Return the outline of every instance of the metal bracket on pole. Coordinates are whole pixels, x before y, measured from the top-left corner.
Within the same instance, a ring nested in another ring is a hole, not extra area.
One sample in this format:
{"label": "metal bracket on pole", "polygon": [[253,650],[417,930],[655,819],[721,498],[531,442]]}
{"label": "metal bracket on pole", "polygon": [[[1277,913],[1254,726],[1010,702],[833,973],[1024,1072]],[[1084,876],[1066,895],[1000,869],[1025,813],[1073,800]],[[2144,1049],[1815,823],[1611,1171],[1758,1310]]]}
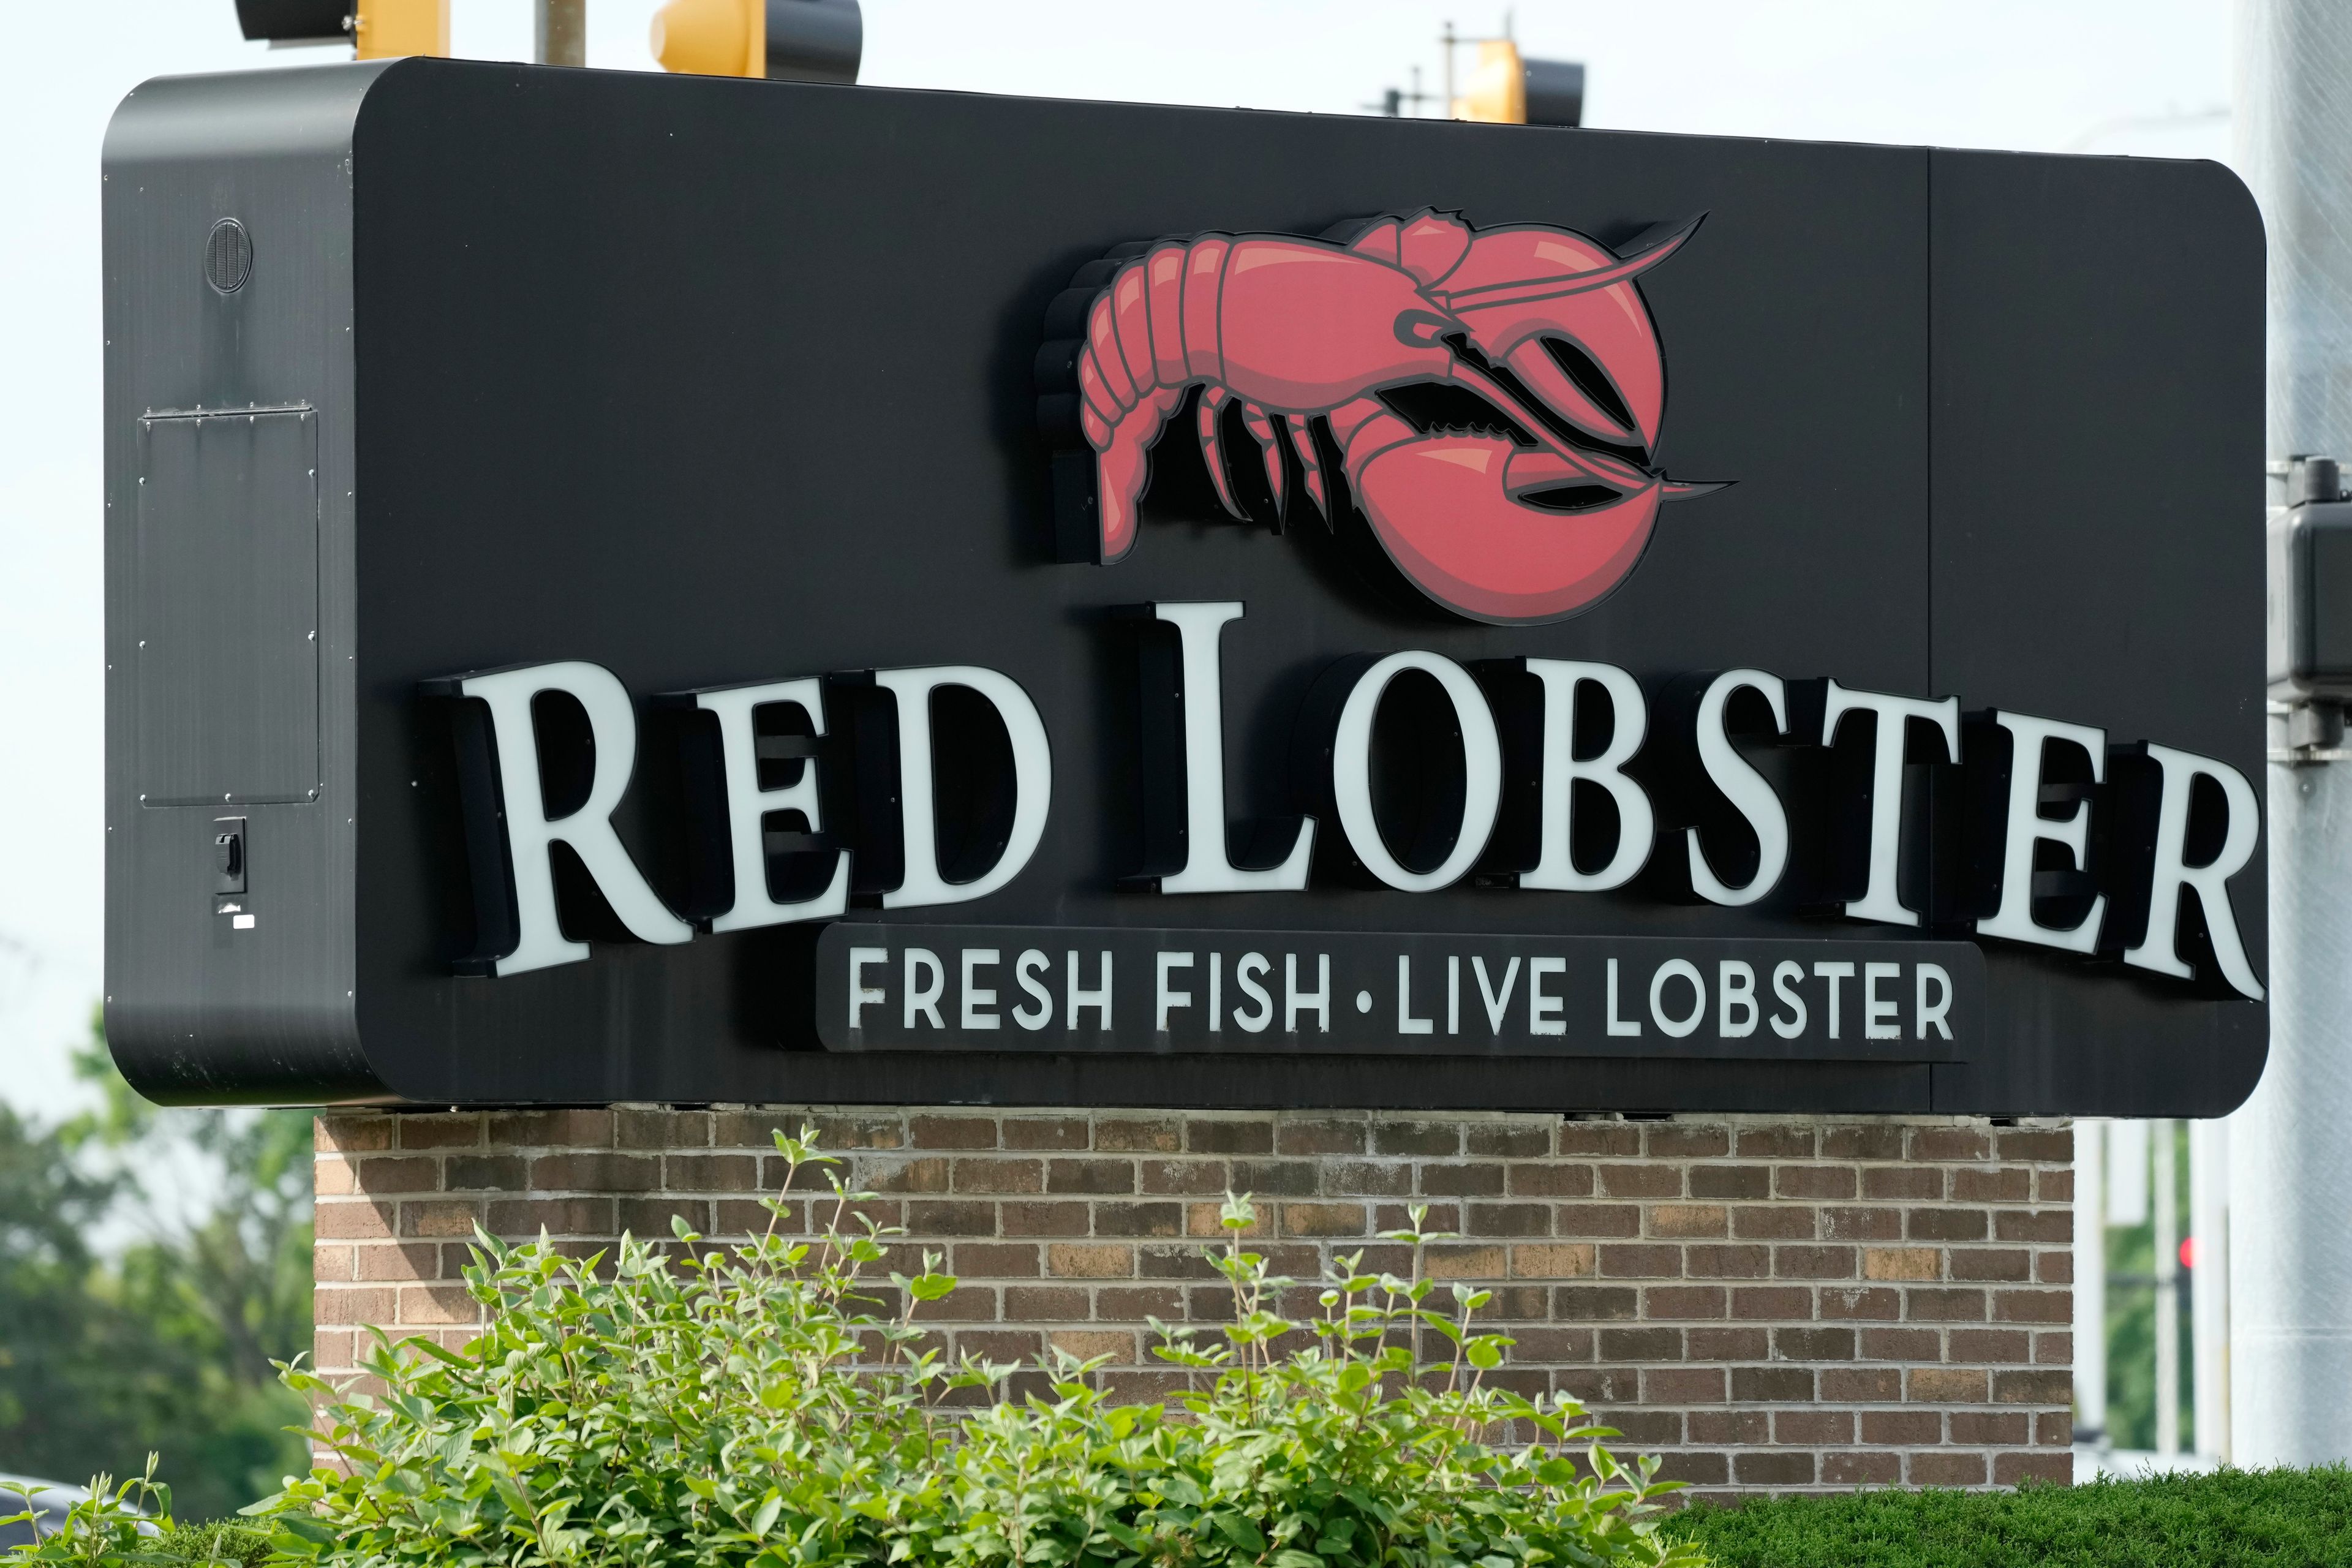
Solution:
{"label": "metal bracket on pole", "polygon": [[2266,464],[2267,478],[2282,485],[2284,505],[2273,507],[2267,521],[2269,761],[2306,766],[2352,759],[2345,745],[2345,703],[2352,698],[2352,500],[2347,500],[2338,463],[2325,456],[2297,455]]}

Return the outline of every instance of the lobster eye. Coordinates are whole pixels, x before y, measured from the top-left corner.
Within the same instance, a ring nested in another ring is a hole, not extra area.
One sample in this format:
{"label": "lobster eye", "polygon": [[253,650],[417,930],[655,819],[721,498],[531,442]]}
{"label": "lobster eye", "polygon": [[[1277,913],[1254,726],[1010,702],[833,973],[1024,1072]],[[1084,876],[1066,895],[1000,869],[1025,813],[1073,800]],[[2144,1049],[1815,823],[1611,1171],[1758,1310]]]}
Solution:
{"label": "lobster eye", "polygon": [[1570,381],[1603,412],[1627,430],[1639,429],[1632,415],[1604,369],[1579,346],[1564,338],[1548,335],[1540,339],[1545,348]]}
{"label": "lobster eye", "polygon": [[1514,499],[1520,503],[1546,510],[1563,511],[1582,511],[1610,504],[1622,499],[1623,493],[1607,486],[1586,484],[1556,487],[1517,496]]}

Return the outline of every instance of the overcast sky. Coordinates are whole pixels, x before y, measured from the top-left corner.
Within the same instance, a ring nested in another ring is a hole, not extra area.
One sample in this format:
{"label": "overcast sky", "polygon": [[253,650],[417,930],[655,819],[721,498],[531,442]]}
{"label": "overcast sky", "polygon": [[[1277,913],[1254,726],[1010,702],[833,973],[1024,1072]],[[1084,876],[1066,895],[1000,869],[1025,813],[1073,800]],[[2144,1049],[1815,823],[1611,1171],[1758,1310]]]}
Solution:
{"label": "overcast sky", "polygon": [[[128,89],[151,76],[323,63],[340,50],[270,51],[238,38],[232,0],[82,0],[75,5],[11,5],[0,62],[0,826],[9,878],[0,902],[0,1095],[48,1114],[76,1100],[65,1059],[101,989],[102,945],[99,151],[108,116]],[[1657,131],[2179,157],[2226,157],[2230,57],[2227,0],[1538,0],[1516,6],[1515,32],[1527,53],[1588,64],[1588,124]],[[1353,113],[1419,67],[1433,87],[1444,21],[1473,33],[1500,26],[1505,12],[1410,0],[867,0],[864,80],[877,85]],[[530,0],[454,0],[455,51],[478,58],[528,58]],[[657,0],[589,0],[592,67],[652,69],[645,38]]]}

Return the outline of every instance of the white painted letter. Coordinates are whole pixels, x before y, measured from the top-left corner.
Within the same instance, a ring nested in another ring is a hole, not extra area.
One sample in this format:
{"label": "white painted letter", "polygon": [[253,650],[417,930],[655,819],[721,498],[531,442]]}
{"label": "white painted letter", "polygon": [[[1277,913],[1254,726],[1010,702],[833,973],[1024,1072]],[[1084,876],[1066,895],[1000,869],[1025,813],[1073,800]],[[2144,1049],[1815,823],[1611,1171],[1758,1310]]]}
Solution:
{"label": "white painted letter", "polygon": [[753,710],[763,704],[787,703],[802,710],[816,736],[826,732],[820,682],[814,678],[695,692],[697,707],[715,716],[719,728],[735,894],[732,908],[709,922],[714,934],[798,921],[836,918],[846,910],[850,858],[846,849],[837,851],[834,871],[826,888],[811,899],[787,903],[774,901],[769,888],[762,818],[770,813],[801,812],[812,834],[824,831],[816,757],[806,757],[793,784],[771,790],[761,787]]}
{"label": "white painted letter", "polygon": [[[894,909],[968,901],[984,897],[1004,887],[1024,868],[1043,836],[1052,795],[1052,751],[1035,705],[1018,684],[997,670],[951,666],[876,671],[875,684],[895,695],[898,727],[905,875],[899,888],[883,894],[883,908]],[[941,686],[958,686],[972,690],[992,704],[1005,728],[1014,760],[1014,817],[1003,850],[991,869],[969,882],[949,883],[938,865],[929,698]]]}
{"label": "white painted letter", "polygon": [[[1578,891],[1612,889],[1628,883],[1647,862],[1654,839],[1654,819],[1651,804],[1642,786],[1621,771],[1645,738],[1646,707],[1638,682],[1623,669],[1606,664],[1528,658],[1524,667],[1544,683],[1538,866],[1518,879],[1521,888]],[[1596,873],[1581,873],[1574,866],[1571,845],[1573,784],[1580,780],[1603,787],[1614,801],[1619,819],[1619,837],[1608,864]],[[1599,755],[1580,762],[1574,757],[1577,687],[1589,680],[1607,692],[1612,713],[1611,741]]]}
{"label": "white painted letter", "polygon": [[[2211,759],[2149,743],[2146,753],[2162,768],[2162,787],[2158,821],[2147,933],[2140,943],[2124,952],[2125,963],[2168,975],[2189,977],[2193,972],[2176,952],[2179,896],[2185,889],[2198,896],[2216,959],[2231,987],[2251,999],[2261,1000],[2264,993],[2245,955],[2226,887],[2227,879],[2248,863],[2255,846],[2260,826],[2259,805],[2249,784],[2234,768]],[[2189,868],[2183,858],[2193,782],[2200,774],[2220,784],[2228,806],[2224,845],[2210,864]]]}
{"label": "white painted letter", "polygon": [[1784,684],[1779,677],[1756,669],[1734,669],[1716,677],[1702,696],[1696,720],[1697,752],[1708,777],[1747,821],[1758,839],[1759,853],[1756,873],[1743,888],[1729,888],[1716,876],[1702,852],[1697,827],[1685,829],[1690,879],[1695,890],[1715,904],[1734,907],[1750,904],[1770,894],[1785,871],[1790,845],[1786,809],[1765,779],[1733,746],[1725,729],[1725,712],[1731,697],[1741,689],[1752,689],[1766,697],[1778,732],[1788,730]]}
{"label": "white painted letter", "polygon": [[[1961,760],[1958,698],[1931,701],[1844,689],[1832,679],[1828,684],[1822,744],[1832,744],[1843,714],[1861,710],[1875,715],[1868,848],[1868,877],[1864,897],[1843,906],[1848,917],[1916,928],[1919,916],[1901,904],[1896,891],[1906,722],[1915,719],[1937,723],[1945,734],[1950,762]],[[1832,987],[1832,1018],[1836,1015]]]}
{"label": "white painted letter", "polygon": [[1241,602],[1208,603],[1154,603],[1153,616],[1177,629],[1181,646],[1186,806],[1186,862],[1181,871],[1159,879],[1159,891],[1169,894],[1301,889],[1307,888],[1315,831],[1313,818],[1303,819],[1289,852],[1278,867],[1245,871],[1231,865],[1226,818],[1221,686],[1221,637],[1223,625],[1245,614]]}
{"label": "white painted letter", "polygon": [[2045,748],[2049,741],[2073,742],[2088,751],[2094,783],[2104,779],[2105,735],[2101,730],[1996,710],[1992,717],[2012,736],[2012,753],[2007,798],[2000,908],[1992,917],[1977,922],[1977,934],[2081,952],[2094,952],[2106,906],[2105,894],[2095,897],[2084,921],[2064,931],[2041,925],[2032,916],[2032,887],[2036,843],[2046,840],[2066,847],[2077,870],[2085,867],[2091,811],[2089,801],[2080,801],[2064,819],[2044,818],[2038,810]]}
{"label": "white painted letter", "polygon": [[[1476,682],[1456,663],[1437,654],[1411,650],[1386,656],[1363,672],[1349,693],[1339,719],[1332,753],[1332,783],[1342,829],[1354,854],[1382,883],[1401,890],[1421,892],[1446,888],[1466,874],[1484,849],[1494,826],[1500,798],[1501,762],[1499,740],[1491,711]],[[1436,679],[1453,705],[1461,734],[1465,773],[1462,819],[1453,849],[1442,865],[1423,874],[1408,870],[1392,856],[1381,834],[1371,802],[1369,753],[1373,721],[1381,699],[1394,679],[1407,670],[1420,670]]]}
{"label": "white painted letter", "polygon": [[[583,661],[562,661],[464,678],[460,691],[488,705],[501,786],[503,816],[520,934],[514,952],[493,960],[491,972],[499,976],[586,959],[590,946],[563,937],[560,924],[549,851],[558,840],[571,846],[614,913],[633,934],[648,943],[677,944],[691,940],[693,929],[667,910],[642,876],[611,826],[610,816],[627,788],[633,772],[636,729],[631,699],[618,679],[600,666]],[[532,699],[546,691],[562,691],[576,700],[588,715],[594,753],[593,773],[586,802],[576,811],[557,820],[547,818],[531,708]]]}

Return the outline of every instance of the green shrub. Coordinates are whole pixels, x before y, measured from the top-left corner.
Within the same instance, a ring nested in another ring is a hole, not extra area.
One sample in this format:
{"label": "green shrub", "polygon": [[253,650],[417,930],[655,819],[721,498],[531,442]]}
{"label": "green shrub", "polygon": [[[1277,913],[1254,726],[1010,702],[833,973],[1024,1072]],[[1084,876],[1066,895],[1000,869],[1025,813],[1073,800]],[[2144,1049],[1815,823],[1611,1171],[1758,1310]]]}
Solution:
{"label": "green shrub", "polygon": [[2072,1488],[2033,1484],[2015,1492],[1885,1491],[1750,1502],[1735,1510],[1698,1505],[1672,1519],[1663,1532],[1703,1547],[1718,1568],[2289,1568],[2352,1563],[2352,1471],[2330,1467],[2307,1470],[2235,1471],[2101,1481]]}
{"label": "green shrub", "polygon": [[[1009,1398],[1014,1365],[942,1362],[915,1314],[956,1287],[929,1255],[919,1276],[888,1275],[894,1305],[876,1295],[887,1231],[850,1218],[861,1199],[831,1173],[834,1220],[814,1242],[778,1234],[787,1205],[771,1200],[771,1233],[746,1246],[719,1248],[683,1228],[667,1255],[625,1238],[612,1259],[569,1260],[545,1243],[510,1247],[481,1236],[467,1280],[488,1312],[487,1331],[461,1353],[424,1340],[378,1342],[364,1362],[386,1392],[343,1401],[317,1375],[289,1368],[289,1384],[328,1403],[318,1436],[337,1458],[246,1511],[269,1522],[280,1560],[311,1568],[572,1563],[814,1568],[836,1564],[1111,1568],[1536,1568],[1539,1564],[1701,1564],[1701,1553],[1659,1537],[1655,1459],[1621,1465],[1570,1400],[1535,1403],[1485,1384],[1510,1341],[1470,1327],[1486,1295],[1458,1287],[1440,1311],[1428,1279],[1362,1274],[1352,1258],[1326,1282],[1314,1321],[1295,1324],[1276,1310],[1287,1286],[1238,1239],[1255,1218],[1247,1199],[1227,1200],[1228,1246],[1213,1258],[1234,1290],[1235,1320],[1214,1335],[1158,1324],[1160,1356],[1192,1382],[1179,1406],[1113,1403],[1100,1389],[1099,1363],[1055,1355],[1037,1391]],[[776,1141],[793,1171],[823,1158],[806,1131]],[[1415,1230],[1392,1236],[1414,1251],[1435,1236]]]}

